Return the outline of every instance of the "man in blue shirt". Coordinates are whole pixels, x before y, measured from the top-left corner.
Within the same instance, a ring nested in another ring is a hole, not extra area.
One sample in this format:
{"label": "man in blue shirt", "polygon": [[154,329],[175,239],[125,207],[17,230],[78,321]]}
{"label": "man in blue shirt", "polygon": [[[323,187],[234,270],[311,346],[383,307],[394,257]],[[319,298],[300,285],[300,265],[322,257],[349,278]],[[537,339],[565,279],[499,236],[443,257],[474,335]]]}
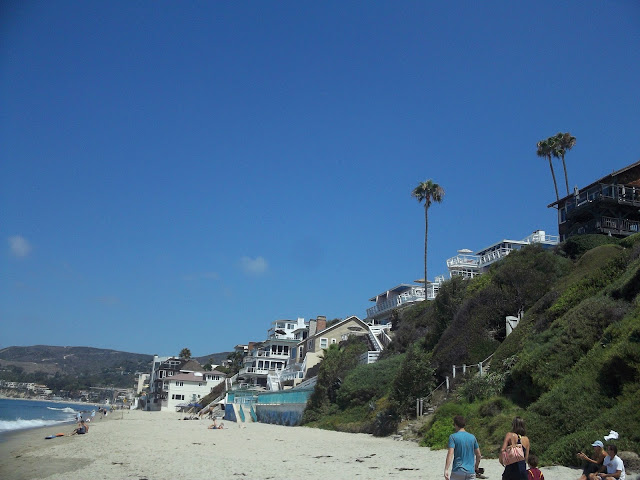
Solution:
{"label": "man in blue shirt", "polygon": [[[448,449],[445,466],[444,474],[445,480],[475,480],[481,457],[479,446],[475,436],[465,431],[466,420],[459,415],[454,417],[453,421],[454,423],[455,433],[449,436]],[[451,474],[449,474],[449,469],[452,465]]]}

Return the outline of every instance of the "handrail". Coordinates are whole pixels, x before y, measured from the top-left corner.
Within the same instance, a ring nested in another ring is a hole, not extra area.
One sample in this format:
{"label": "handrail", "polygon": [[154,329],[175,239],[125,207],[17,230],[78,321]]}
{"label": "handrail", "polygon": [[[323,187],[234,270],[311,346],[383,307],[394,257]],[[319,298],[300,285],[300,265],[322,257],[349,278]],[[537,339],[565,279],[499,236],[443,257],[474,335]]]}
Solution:
{"label": "handrail", "polygon": [[[416,408],[417,416],[423,415],[423,408],[424,402],[430,398],[436,391],[446,384],[447,392],[449,389],[449,378],[450,377],[446,376],[444,381],[442,382],[436,387],[427,395],[424,397],[416,399]],[[462,368],[464,372],[467,367],[473,367],[477,365],[479,369],[479,375],[482,376],[484,371],[483,366],[488,361],[493,357],[494,353],[493,353],[477,364],[468,365],[464,365],[456,367],[455,365],[452,366],[453,376],[455,379],[455,372],[456,368]]]}

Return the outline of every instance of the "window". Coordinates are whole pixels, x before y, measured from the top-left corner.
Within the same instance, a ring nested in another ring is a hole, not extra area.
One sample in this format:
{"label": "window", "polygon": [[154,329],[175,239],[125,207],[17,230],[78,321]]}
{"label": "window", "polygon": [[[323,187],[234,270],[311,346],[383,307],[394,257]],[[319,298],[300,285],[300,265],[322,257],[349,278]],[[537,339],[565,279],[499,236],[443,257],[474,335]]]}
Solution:
{"label": "window", "polygon": [[173,371],[169,371],[168,374],[168,376],[173,376],[174,372]]}
{"label": "window", "polygon": [[337,343],[337,339],[336,338],[332,338],[331,340],[331,344],[335,344]]}
{"label": "window", "polygon": [[321,338],[320,341],[320,348],[325,349],[328,347],[328,339],[326,338]]}
{"label": "window", "polygon": [[183,386],[183,382],[181,381],[176,381],[175,384],[177,386]]}

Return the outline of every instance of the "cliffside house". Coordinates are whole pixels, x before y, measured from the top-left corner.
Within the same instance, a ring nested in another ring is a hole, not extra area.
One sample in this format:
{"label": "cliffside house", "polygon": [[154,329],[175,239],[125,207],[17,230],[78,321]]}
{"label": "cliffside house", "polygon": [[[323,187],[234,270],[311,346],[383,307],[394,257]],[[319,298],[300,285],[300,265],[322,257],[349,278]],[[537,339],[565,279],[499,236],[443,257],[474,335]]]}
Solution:
{"label": "cliffside house", "polygon": [[555,235],[549,235],[543,230],[536,230],[530,235],[521,240],[512,240],[504,239],[474,253],[469,249],[458,250],[458,255],[450,258],[446,262],[450,277],[459,276],[467,278],[473,278],[487,271],[492,264],[502,259],[514,250],[518,250],[528,245],[535,244],[539,244],[544,248],[551,248],[558,244],[559,237]]}
{"label": "cliffside house", "polygon": [[[400,284],[369,299],[369,301],[375,302],[375,305],[367,309],[367,316],[364,322],[374,325],[376,324],[381,325],[390,324],[393,310],[398,309],[402,309],[425,300],[425,289],[423,285],[411,284]],[[437,294],[437,290],[443,278],[437,277],[436,282],[428,284],[428,290],[433,298],[426,298],[433,299]],[[424,283],[424,278],[415,282]]]}
{"label": "cliffside house", "polygon": [[289,369],[281,375],[282,381],[289,384],[293,379],[293,386],[299,383],[308,376],[308,372],[321,362],[323,351],[333,344],[338,344],[352,336],[366,336],[369,346],[369,352],[364,354],[361,363],[371,363],[377,360],[380,353],[384,348],[384,344],[378,336],[383,335],[390,341],[385,332],[389,329],[385,326],[370,326],[356,316],[351,316],[326,328],[326,318],[317,318],[315,333],[311,333],[314,328],[310,328],[308,339],[298,342],[295,354],[295,367]]}
{"label": "cliffside house", "polygon": [[253,387],[263,387],[270,390],[279,390],[279,374],[287,367],[298,342],[308,337],[309,326],[302,317],[295,320],[277,320],[272,323],[266,340],[262,342],[251,342],[248,346],[248,351],[243,360],[243,367],[239,370],[237,382],[242,386]]}
{"label": "cliffside house", "polygon": [[555,207],[558,211],[558,229],[561,242],[574,235],[587,234],[603,234],[618,237],[625,237],[638,232],[640,228],[640,160],[619,170],[613,172],[580,189],[576,187],[572,194],[550,204],[548,208]]}

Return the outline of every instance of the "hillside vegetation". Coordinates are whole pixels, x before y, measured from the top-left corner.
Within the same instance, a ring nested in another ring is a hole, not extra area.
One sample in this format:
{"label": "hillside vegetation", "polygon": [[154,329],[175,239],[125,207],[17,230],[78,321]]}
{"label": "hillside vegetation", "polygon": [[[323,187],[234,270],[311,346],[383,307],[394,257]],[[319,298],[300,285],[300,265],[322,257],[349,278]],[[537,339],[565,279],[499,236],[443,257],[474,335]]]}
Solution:
{"label": "hillside vegetation", "polygon": [[[463,413],[468,419],[468,429],[477,435],[484,456],[495,457],[515,414],[525,419],[533,450],[543,463],[577,464],[576,451],[590,451],[590,443],[615,429],[619,433],[618,448],[640,452],[640,235],[621,240],[595,235],[571,239],[550,252],[533,245],[495,263],[487,274],[472,280],[455,278],[443,284],[437,299],[407,309],[394,318],[394,340],[379,363],[360,367],[347,362],[338,375],[336,367],[321,362],[318,389],[332,392],[319,403],[309,402],[304,422],[312,426],[385,435],[395,430],[401,420],[415,415],[415,398],[427,396],[451,372],[451,365],[474,365],[492,355],[489,373],[480,378],[475,370],[456,377],[453,388],[422,431],[422,445],[443,449],[452,430],[451,416]],[[505,316],[523,313],[519,326],[506,338]],[[338,358],[341,349],[327,350],[327,357]]]}
{"label": "hillside vegetation", "polygon": [[[35,345],[33,346],[14,346],[0,349],[0,379],[4,380],[45,384],[56,393],[67,394],[92,387],[107,387],[130,388],[134,385],[134,379],[137,372],[150,373],[153,355],[132,353],[107,349],[79,346],[61,346]],[[230,352],[221,352],[195,358],[203,363],[211,361],[219,365],[226,359]]]}

